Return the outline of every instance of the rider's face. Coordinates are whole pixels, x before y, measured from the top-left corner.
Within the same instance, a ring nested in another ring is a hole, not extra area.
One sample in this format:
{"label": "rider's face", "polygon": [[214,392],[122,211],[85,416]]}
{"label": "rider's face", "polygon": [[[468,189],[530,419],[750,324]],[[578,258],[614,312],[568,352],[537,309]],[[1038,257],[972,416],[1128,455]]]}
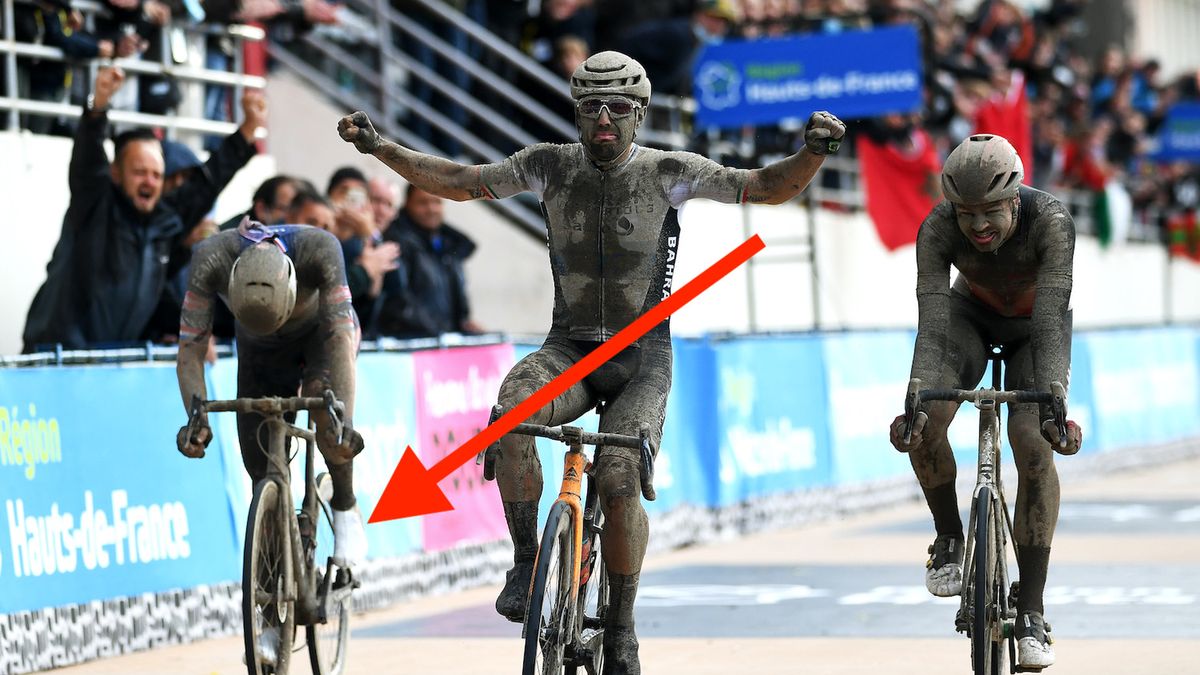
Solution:
{"label": "rider's face", "polygon": [[976,205],[955,205],[955,213],[960,230],[976,249],[982,252],[994,252],[1010,237],[1015,228],[1017,199],[1015,196],[1012,200],[1002,200]]}
{"label": "rider's face", "polygon": [[[641,107],[633,100],[625,97],[611,96],[591,96],[581,99],[576,107],[576,121],[581,141],[593,161],[605,163],[619,159],[628,150],[636,135],[636,131],[642,119]],[[597,102],[604,102],[595,115],[591,113]],[[612,106],[618,108],[616,111],[611,110]]]}

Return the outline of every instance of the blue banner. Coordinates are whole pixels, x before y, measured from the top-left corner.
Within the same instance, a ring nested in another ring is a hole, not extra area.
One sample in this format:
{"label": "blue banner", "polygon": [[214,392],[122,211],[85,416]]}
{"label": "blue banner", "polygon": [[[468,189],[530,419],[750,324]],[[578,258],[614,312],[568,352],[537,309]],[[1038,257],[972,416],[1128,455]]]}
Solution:
{"label": "blue banner", "polygon": [[1197,383],[1198,365],[1196,332],[1191,329],[1172,329],[1106,331],[1085,334],[1081,339],[1086,343],[1093,388],[1095,431],[1091,437],[1101,451],[1179,440],[1200,432],[1200,387]]}
{"label": "blue banner", "polygon": [[844,119],[918,110],[922,102],[922,69],[917,32],[912,25],[863,31],[849,31],[836,34],[728,42],[707,46],[697,59],[693,74],[694,96],[698,104],[697,124],[702,127],[737,127],[748,124],[771,124],[787,118],[806,118],[814,110],[827,110]]}
{"label": "blue banner", "polygon": [[1180,103],[1171,107],[1157,137],[1157,147],[1153,155],[1156,159],[1168,161],[1183,160],[1196,162],[1200,160],[1200,103]]}
{"label": "blue banner", "polygon": [[747,339],[714,344],[717,403],[719,422],[717,465],[707,467],[706,476],[714,488],[712,505],[728,505],[751,498],[829,484],[831,480],[826,385],[820,336],[806,336],[768,339]]}
{"label": "blue banner", "polygon": [[186,459],[176,451],[173,440],[184,416],[174,366],[12,369],[0,370],[0,494],[4,503],[0,530],[0,614],[226,581],[240,567],[220,461]]}

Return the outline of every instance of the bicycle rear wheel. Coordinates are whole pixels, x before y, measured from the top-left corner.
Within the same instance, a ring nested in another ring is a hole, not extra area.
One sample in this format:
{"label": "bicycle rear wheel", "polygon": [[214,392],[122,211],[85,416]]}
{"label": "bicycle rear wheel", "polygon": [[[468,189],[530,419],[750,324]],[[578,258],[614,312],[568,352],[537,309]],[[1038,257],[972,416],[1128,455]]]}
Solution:
{"label": "bicycle rear wheel", "polygon": [[560,675],[565,672],[563,665],[566,647],[572,641],[576,598],[570,593],[574,568],[574,519],[570,506],[564,502],[556,502],[551,508],[538,554],[524,627],[525,644],[522,675]]}
{"label": "bicycle rear wheel", "polygon": [[[306,627],[307,643],[313,675],[339,675],[344,672],[347,663],[351,604],[351,579],[349,571],[335,566],[330,572],[334,575],[328,596],[324,598],[328,610],[324,623],[315,623]],[[311,577],[316,581],[317,597],[321,598],[324,589],[328,560],[335,550],[330,508],[321,490],[329,480],[328,474],[323,474],[317,478],[318,492],[318,505],[314,538],[315,546],[309,561],[312,571]]]}
{"label": "bicycle rear wheel", "polygon": [[971,630],[973,672],[977,675],[1001,675],[1004,671],[1003,664],[1004,658],[1003,639],[997,639],[1003,627],[997,624],[1002,620],[998,605],[999,565],[1004,565],[1002,549],[998,546],[999,536],[993,505],[991,489],[984,487],[979,490],[974,508],[975,524],[973,568],[970,572],[973,576],[973,610]]}
{"label": "bicycle rear wheel", "polygon": [[287,673],[295,630],[294,597],[293,589],[294,583],[290,542],[290,510],[277,482],[268,479],[259,481],[255,486],[247,522],[244,556],[242,605],[246,662],[249,675],[282,675]]}

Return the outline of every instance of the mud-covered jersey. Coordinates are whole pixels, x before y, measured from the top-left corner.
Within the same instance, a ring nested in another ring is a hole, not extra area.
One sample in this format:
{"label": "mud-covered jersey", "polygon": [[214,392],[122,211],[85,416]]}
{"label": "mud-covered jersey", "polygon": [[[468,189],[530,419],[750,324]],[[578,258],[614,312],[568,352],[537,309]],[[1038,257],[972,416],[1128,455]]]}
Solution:
{"label": "mud-covered jersey", "polygon": [[293,261],[296,277],[296,303],[290,319],[274,335],[254,338],[259,341],[285,341],[310,330],[319,321],[326,321],[330,330],[356,330],[356,322],[351,306],[341,245],[333,235],[323,230],[305,225],[256,225],[252,232],[257,233],[256,238],[248,238],[239,230],[228,230],[208,238],[195,247],[191,267],[188,290],[181,315],[181,340],[210,331],[211,325],[212,299],[219,295],[226,303],[230,275],[234,262],[242,251],[264,237],[276,239],[281,248]]}
{"label": "mud-covered jersey", "polygon": [[[603,171],[587,159],[581,143],[565,145],[540,144],[527,147],[502,162],[479,167],[479,179],[489,198],[503,198],[528,190],[538,195],[547,227],[555,296],[552,331],[578,340],[605,341],[671,294],[680,231],[678,208],[690,198],[706,198],[725,203],[743,202],[750,171],[728,168],[695,153],[662,151],[633,145],[627,161]],[[668,320],[650,333],[658,337],[669,333]]]}
{"label": "mud-covered jersey", "polygon": [[960,230],[953,204],[944,201],[936,206],[922,224],[917,237],[917,266],[918,330],[911,375],[928,383],[938,383],[947,349],[947,330],[950,313],[950,265],[960,271],[952,291],[974,298],[1004,317],[1029,317],[1029,336],[1032,343],[1036,388],[1046,393],[1052,380],[1068,384],[1070,347],[1060,326],[1068,317],[1072,281],[1075,226],[1065,206],[1050,194],[1024,186],[1019,189],[1020,204],[1017,222],[1011,236],[994,253],[977,250]]}

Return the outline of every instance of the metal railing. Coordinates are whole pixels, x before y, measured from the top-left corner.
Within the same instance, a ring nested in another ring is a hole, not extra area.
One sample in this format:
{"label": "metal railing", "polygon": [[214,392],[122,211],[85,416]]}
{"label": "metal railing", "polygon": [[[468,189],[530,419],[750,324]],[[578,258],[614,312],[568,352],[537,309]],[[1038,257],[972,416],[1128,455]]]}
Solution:
{"label": "metal railing", "polygon": [[[227,36],[235,42],[233,72],[216,71],[188,63],[175,63],[169,49],[163,48],[161,60],[153,61],[134,58],[94,59],[89,62],[80,62],[65,56],[59,48],[16,41],[15,31],[15,7],[16,3],[31,4],[30,0],[3,0],[3,38],[0,42],[0,53],[4,56],[5,90],[0,98],[0,110],[7,111],[9,129],[19,128],[21,114],[72,118],[80,117],[81,107],[67,103],[33,100],[20,97],[17,58],[26,57],[88,66],[91,79],[100,65],[115,65],[130,73],[167,76],[184,83],[226,86],[233,89],[235,98],[239,98],[243,87],[262,89],[266,85],[263,77],[244,74],[242,42],[261,42],[266,36],[261,28],[243,25],[223,26],[174,22],[160,28],[162,45],[170,45],[171,31],[180,31],[195,34]],[[179,131],[228,136],[237,129],[237,124],[175,114],[157,115],[124,110],[111,110],[108,116],[112,122],[163,127],[171,138]],[[95,17],[107,15],[106,6],[92,0],[73,0],[72,7],[82,12],[89,27],[93,26]]]}

